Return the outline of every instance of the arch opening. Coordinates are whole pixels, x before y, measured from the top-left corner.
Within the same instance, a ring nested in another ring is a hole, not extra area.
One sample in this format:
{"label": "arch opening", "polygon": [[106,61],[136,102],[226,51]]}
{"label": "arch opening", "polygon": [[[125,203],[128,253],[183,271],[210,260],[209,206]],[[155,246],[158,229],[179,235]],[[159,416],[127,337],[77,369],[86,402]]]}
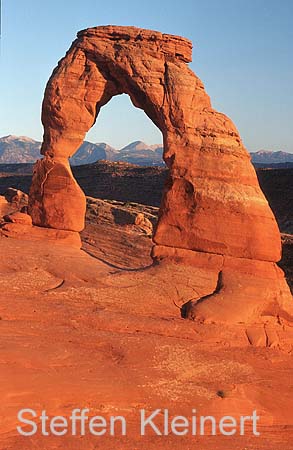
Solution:
{"label": "arch opening", "polygon": [[96,117],[95,122],[85,136],[86,141],[95,142],[102,142],[106,143],[115,149],[119,150],[125,147],[132,142],[141,141],[150,146],[157,144],[163,146],[163,140],[161,131],[145,113],[142,109],[134,106],[128,94],[121,94],[112,97],[104,106],[100,108],[98,115]]}
{"label": "arch opening", "polygon": [[[85,137],[85,141],[102,142],[112,145],[106,148],[102,143],[102,152],[99,159],[105,160],[87,168],[87,176],[91,179],[91,183],[86,183],[83,167],[73,168],[73,174],[87,196],[87,210],[85,228],[82,233],[83,247],[85,251],[109,264],[114,264],[118,268],[127,268],[132,271],[150,266],[152,260],[150,256],[152,245],[152,236],[157,223],[158,211],[161,201],[165,172],[163,157],[162,133],[147,116],[144,111],[134,106],[127,94],[115,95],[101,108],[94,124]],[[100,250],[107,247],[107,254]],[[118,118],[113,120],[113,114]],[[144,172],[141,166],[145,166]]]}
{"label": "arch opening", "polygon": [[[152,121],[147,117],[143,111],[133,106],[128,95],[117,95],[101,108],[96,122],[85,136],[85,141],[70,160],[74,176],[87,196],[110,200],[115,200],[126,203],[132,202],[153,207],[160,207],[166,168],[163,157],[163,151],[162,134]],[[98,162],[94,167],[89,167],[77,169],[75,166]],[[92,183],[84,182],[87,178],[85,170],[89,172],[88,176]],[[116,122],[110,119],[115,112],[117,116]],[[112,145],[114,133],[116,136],[116,146]],[[144,179],[143,165],[145,167],[146,183]],[[108,128],[102,135],[104,127]],[[103,117],[103,110],[107,111]],[[123,130],[127,127],[132,130]],[[122,117],[121,123],[119,123],[121,115]],[[111,174],[116,175],[111,178]],[[127,180],[126,184],[123,180]]]}

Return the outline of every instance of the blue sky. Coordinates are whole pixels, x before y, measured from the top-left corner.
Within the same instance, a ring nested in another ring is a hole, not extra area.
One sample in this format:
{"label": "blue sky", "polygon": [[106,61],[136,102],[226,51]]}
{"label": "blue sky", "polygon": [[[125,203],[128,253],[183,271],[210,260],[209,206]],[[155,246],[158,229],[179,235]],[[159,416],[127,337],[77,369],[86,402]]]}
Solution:
{"label": "blue sky", "polygon": [[[1,105],[0,110],[0,137],[7,134],[26,135],[41,141],[42,129],[40,118],[41,101],[46,83],[54,67],[73,41],[78,30],[92,26],[112,24],[136,26],[184,36],[192,40],[194,45],[191,67],[202,80],[215,108],[231,117],[239,130],[245,145],[251,151],[263,148],[293,152],[293,0],[199,0],[150,0],[146,1],[52,0],[2,0],[2,22],[0,90]],[[133,107],[128,97],[124,95],[113,99],[102,110],[96,124],[87,135],[87,139],[96,142],[106,142],[116,147],[121,147],[134,140],[143,140],[150,144],[162,141],[160,133],[143,112]]]}

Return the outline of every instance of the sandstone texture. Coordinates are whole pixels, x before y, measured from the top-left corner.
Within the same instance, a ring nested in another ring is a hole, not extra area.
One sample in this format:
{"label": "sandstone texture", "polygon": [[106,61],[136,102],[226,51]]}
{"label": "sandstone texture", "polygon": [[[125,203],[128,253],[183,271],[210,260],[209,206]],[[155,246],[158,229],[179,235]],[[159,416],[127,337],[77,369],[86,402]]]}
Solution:
{"label": "sandstone texture", "polygon": [[[291,450],[293,435],[292,406],[293,402],[292,357],[293,329],[285,317],[264,317],[258,323],[214,324],[187,321],[181,318],[178,308],[189,299],[214,289],[220,257],[211,257],[208,264],[203,260],[209,257],[204,252],[199,256],[206,265],[194,266],[171,261],[150,267],[149,247],[152,241],[146,235],[123,228],[123,237],[128,236],[128,248],[117,240],[113,226],[105,221],[103,229],[98,223],[96,258],[71,246],[56,245],[53,241],[32,241],[30,236],[23,236],[21,240],[8,239],[0,236],[0,253],[6,257],[0,259],[0,277],[1,281],[0,304],[1,369],[0,374],[1,415],[0,450],[58,449],[83,450],[105,449],[142,450],[188,450],[196,448],[203,450],[251,449],[266,450]],[[141,407],[149,411],[165,407],[169,409],[170,417],[181,414],[190,417],[192,408],[196,408],[199,414],[220,416],[227,415],[249,415],[256,409],[261,418],[259,428],[262,436],[254,437],[250,430],[242,437],[238,433],[233,436],[154,436],[150,431],[143,439],[139,434],[138,414]],[[90,407],[90,416],[98,414],[107,417],[120,413],[128,419],[127,436],[69,436],[42,436],[40,431],[31,437],[20,436],[16,429],[18,411],[25,407],[33,408],[39,414],[46,409],[48,416],[62,415],[69,417],[73,408]],[[143,258],[145,262],[144,268],[138,264]],[[132,262],[126,259],[132,252]],[[107,265],[101,260],[107,256]]]}
{"label": "sandstone texture", "polygon": [[20,190],[15,188],[9,187],[5,192],[4,194],[6,201],[12,204],[16,209],[20,209],[22,207],[27,206],[28,202],[28,195]]}
{"label": "sandstone texture", "polygon": [[[0,236],[0,273],[1,286],[0,299],[1,314],[0,327],[2,367],[0,373],[1,415],[0,450],[30,450],[34,448],[46,448],[85,450],[100,448],[109,450],[118,445],[124,450],[192,449],[195,445],[203,450],[249,449],[291,450],[293,424],[291,411],[293,386],[289,371],[293,369],[292,355],[293,331],[291,320],[281,310],[257,317],[255,312],[264,300],[246,296],[251,285],[247,283],[252,270],[249,262],[241,262],[241,273],[229,281],[248,287],[241,298],[230,295],[230,304],[224,306],[215,298],[207,306],[213,320],[192,322],[185,321],[179,314],[190,301],[214,292],[224,256],[175,248],[155,246],[153,252],[158,251],[161,263],[153,265],[150,255],[152,240],[134,221],[142,215],[155,225],[158,208],[136,204],[87,198],[87,225],[81,234],[84,252],[58,237],[77,233],[41,227],[24,227],[21,223],[24,215],[10,214]],[[215,416],[249,414],[255,409],[261,416],[259,429],[261,436],[254,438],[250,432],[243,436],[153,436],[150,432],[143,440],[139,435],[137,416],[141,407],[150,411],[163,405],[169,409],[171,416],[182,414],[189,416],[192,408],[197,408],[198,414],[211,414]],[[69,417],[74,407],[89,406],[91,414],[100,414],[106,417],[119,413],[127,417],[127,437],[91,436],[42,436],[39,432],[33,437],[22,437],[16,432],[18,410],[28,405],[39,413],[45,408],[49,416],[62,415]],[[261,286],[271,297],[273,264],[254,260],[254,268],[267,276],[259,280]],[[240,260],[227,257],[226,266],[236,265]],[[219,312],[225,325],[212,323]],[[252,315],[247,316],[246,302],[250,303]]]}
{"label": "sandstone texture", "polygon": [[4,216],[9,214],[18,213],[27,209],[28,201],[28,195],[20,190],[10,187],[4,191],[4,196],[0,195],[0,218]]}
{"label": "sandstone texture", "polygon": [[9,203],[7,201],[4,196],[0,196],[0,215],[2,216],[8,212],[9,210]]}
{"label": "sandstone texture", "polygon": [[20,212],[15,212],[4,216],[3,218],[5,222],[8,222],[21,224],[25,225],[32,226],[32,219],[30,215]]}
{"label": "sandstone texture", "polygon": [[55,244],[67,245],[78,248],[81,248],[81,239],[79,233],[72,231],[33,226],[32,218],[29,214],[13,210],[8,214],[4,215],[0,221],[0,237],[7,237],[20,240],[40,241],[38,242],[50,241]]}
{"label": "sandstone texture", "polygon": [[[281,239],[276,220],[261,190],[249,156],[234,125],[229,118],[213,109],[209,98],[200,79],[189,69],[187,63],[191,61],[192,46],[190,41],[180,37],[132,27],[102,26],[81,31],[65,56],[54,70],[46,88],[42,111],[42,120],[44,127],[44,138],[41,151],[45,158],[36,164],[30,195],[29,211],[35,225],[79,232],[83,227],[85,200],[70,171],[68,160],[83,142],[85,134],[95,122],[102,106],[109,102],[113,96],[125,93],[129,95],[134,106],[142,109],[161,130],[164,142],[164,159],[169,169],[169,174],[165,184],[158,221],[153,239],[157,247],[154,251],[155,261],[160,261],[160,250],[165,259],[165,249],[183,249],[194,252],[193,258],[197,258],[198,253],[221,256],[224,262],[217,270],[223,274],[223,285],[221,289],[221,305],[227,308],[232,297],[235,301],[249,293],[249,297],[261,302],[257,310],[250,301],[241,306],[247,309],[243,317],[259,317],[266,311],[277,311],[270,304],[276,302],[281,309],[292,315],[292,298],[282,273],[274,271],[275,263],[281,258]],[[219,313],[212,315],[209,308],[203,315],[201,305],[192,304],[190,317],[218,320]],[[264,288],[268,274],[271,281],[268,296]],[[231,320],[236,320],[236,314],[231,314]]]}
{"label": "sandstone texture", "polygon": [[32,217],[34,225],[50,228],[71,231],[81,231],[84,227],[84,221],[86,205],[86,200],[84,194],[72,175],[68,161],[61,162],[55,159],[49,158],[45,158],[36,162],[34,169],[32,187],[31,185],[29,200],[29,212]]}

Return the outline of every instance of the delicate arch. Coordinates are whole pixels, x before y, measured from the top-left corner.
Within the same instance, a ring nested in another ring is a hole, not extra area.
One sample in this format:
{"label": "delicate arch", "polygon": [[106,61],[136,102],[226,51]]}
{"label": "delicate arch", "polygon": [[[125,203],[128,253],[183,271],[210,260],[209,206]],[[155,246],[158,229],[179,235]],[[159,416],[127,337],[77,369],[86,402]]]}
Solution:
{"label": "delicate arch", "polygon": [[[192,44],[187,39],[158,32],[130,27],[102,26],[81,31],[65,56],[54,70],[46,88],[42,111],[42,120],[44,127],[44,138],[41,153],[45,156],[36,166],[30,196],[30,211],[35,225],[67,230],[80,231],[83,226],[85,207],[84,195],[73,178],[68,161],[83,141],[85,134],[95,122],[100,110],[113,96],[125,93],[129,95],[134,105],[142,109],[162,132],[164,141],[164,159],[170,170],[168,179],[164,190],[157,228],[154,237],[153,257],[157,260],[169,258],[179,261],[183,258],[197,263],[206,255],[210,255],[209,264],[215,264],[218,270],[228,264],[228,274],[231,267],[250,268],[251,277],[261,267],[250,264],[255,261],[274,262],[279,260],[281,248],[279,231],[275,219],[259,186],[255,172],[237,131],[230,119],[214,110],[200,80],[189,68],[187,63],[191,61]],[[275,268],[271,265],[271,279],[282,277],[276,274]]]}

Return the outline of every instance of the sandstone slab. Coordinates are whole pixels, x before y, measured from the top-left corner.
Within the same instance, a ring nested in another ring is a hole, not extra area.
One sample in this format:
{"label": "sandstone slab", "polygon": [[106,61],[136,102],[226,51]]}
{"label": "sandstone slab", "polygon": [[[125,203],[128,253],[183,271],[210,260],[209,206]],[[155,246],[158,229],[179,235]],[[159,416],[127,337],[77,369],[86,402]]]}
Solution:
{"label": "sandstone slab", "polygon": [[81,248],[81,239],[79,233],[71,231],[63,230],[59,230],[51,228],[39,227],[34,226],[30,223],[18,222],[8,222],[1,225],[0,232],[0,236],[3,236],[20,240],[39,241],[41,242],[48,241],[55,245],[56,244],[66,245],[71,246],[77,248]]}

